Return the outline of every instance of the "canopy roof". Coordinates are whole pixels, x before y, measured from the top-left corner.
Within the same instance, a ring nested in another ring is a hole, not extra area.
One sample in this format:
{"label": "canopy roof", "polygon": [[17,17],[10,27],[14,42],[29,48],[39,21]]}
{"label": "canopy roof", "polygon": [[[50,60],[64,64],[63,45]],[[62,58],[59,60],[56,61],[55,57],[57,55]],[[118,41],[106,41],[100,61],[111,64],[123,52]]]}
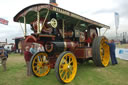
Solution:
{"label": "canopy roof", "polygon": [[[109,29],[110,27],[108,26],[95,21],[79,15],[66,10],[49,4],[34,4],[36,5],[32,5],[27,7],[22,10],[14,17],[14,21],[17,22],[25,23],[24,22],[24,17],[26,17],[26,23],[29,24],[35,20],[37,19],[37,12],[39,12],[40,16],[41,17],[45,17],[48,11],[49,11],[49,14],[56,13],[57,18],[58,20],[60,19],[64,19],[66,21],[70,20],[68,19],[72,20],[69,22],[72,23],[72,24],[77,21],[78,21],[92,25],[93,25],[100,28],[105,28]],[[48,16],[48,20],[50,17],[51,16]]]}

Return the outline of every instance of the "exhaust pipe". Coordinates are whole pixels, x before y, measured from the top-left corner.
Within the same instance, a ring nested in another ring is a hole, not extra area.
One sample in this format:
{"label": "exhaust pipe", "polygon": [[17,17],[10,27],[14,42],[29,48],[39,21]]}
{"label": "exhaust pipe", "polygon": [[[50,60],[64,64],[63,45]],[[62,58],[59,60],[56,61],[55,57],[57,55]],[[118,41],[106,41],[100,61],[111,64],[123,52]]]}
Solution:
{"label": "exhaust pipe", "polygon": [[58,6],[58,3],[57,5],[56,0],[50,0],[50,4],[56,6]]}

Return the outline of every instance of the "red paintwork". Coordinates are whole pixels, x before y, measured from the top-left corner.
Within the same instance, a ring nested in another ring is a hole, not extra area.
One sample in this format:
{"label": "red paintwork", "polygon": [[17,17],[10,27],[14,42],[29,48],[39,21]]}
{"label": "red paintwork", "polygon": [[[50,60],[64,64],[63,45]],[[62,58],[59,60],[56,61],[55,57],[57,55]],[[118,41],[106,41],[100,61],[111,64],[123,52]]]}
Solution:
{"label": "red paintwork", "polygon": [[86,58],[85,52],[85,48],[76,48],[74,52],[75,56],[78,58]]}
{"label": "red paintwork", "polygon": [[32,36],[26,36],[25,41],[26,42],[37,42],[37,38],[35,38],[35,37],[31,35]]}
{"label": "red paintwork", "polygon": [[50,68],[54,68],[56,61],[56,57],[54,56],[49,56],[49,58]]}
{"label": "red paintwork", "polygon": [[92,57],[92,48],[90,48],[84,47],[86,48],[82,47],[84,48],[76,48],[74,52],[75,56],[78,58],[88,58]]}

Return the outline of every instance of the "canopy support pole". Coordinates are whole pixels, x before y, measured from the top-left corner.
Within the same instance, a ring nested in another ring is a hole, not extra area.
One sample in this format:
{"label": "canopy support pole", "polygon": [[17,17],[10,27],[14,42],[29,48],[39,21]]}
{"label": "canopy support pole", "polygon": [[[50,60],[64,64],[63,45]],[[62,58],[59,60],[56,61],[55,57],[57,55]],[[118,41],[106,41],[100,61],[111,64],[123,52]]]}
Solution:
{"label": "canopy support pole", "polygon": [[62,26],[63,30],[63,38],[65,38],[64,33],[64,27],[65,29],[64,24],[64,19],[62,20],[63,28]]}
{"label": "canopy support pole", "polygon": [[26,27],[26,17],[24,15],[24,35],[25,37],[27,32]]}
{"label": "canopy support pole", "polygon": [[99,36],[101,36],[101,31],[99,27]]}
{"label": "canopy support pole", "polygon": [[43,28],[47,18],[49,13],[49,8],[48,10],[44,20],[42,25],[41,26],[40,30],[42,30],[42,28]]}
{"label": "canopy support pole", "polygon": [[38,10],[37,15],[37,33],[40,33],[40,15]]}
{"label": "canopy support pole", "polygon": [[103,33],[103,37],[104,35],[108,29],[106,28],[105,32]]}

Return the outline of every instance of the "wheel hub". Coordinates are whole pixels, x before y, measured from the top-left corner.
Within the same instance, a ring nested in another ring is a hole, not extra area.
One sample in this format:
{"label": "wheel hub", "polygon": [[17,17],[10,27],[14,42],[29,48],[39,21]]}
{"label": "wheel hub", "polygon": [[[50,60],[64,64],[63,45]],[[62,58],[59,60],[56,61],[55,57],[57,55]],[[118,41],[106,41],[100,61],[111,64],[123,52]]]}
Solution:
{"label": "wheel hub", "polygon": [[63,67],[64,70],[68,69],[69,67],[68,63],[67,65],[66,63]]}
{"label": "wheel hub", "polygon": [[43,63],[41,61],[40,63],[39,61],[38,66],[41,67]]}
{"label": "wheel hub", "polygon": [[70,65],[68,65],[68,70],[70,67]]}

